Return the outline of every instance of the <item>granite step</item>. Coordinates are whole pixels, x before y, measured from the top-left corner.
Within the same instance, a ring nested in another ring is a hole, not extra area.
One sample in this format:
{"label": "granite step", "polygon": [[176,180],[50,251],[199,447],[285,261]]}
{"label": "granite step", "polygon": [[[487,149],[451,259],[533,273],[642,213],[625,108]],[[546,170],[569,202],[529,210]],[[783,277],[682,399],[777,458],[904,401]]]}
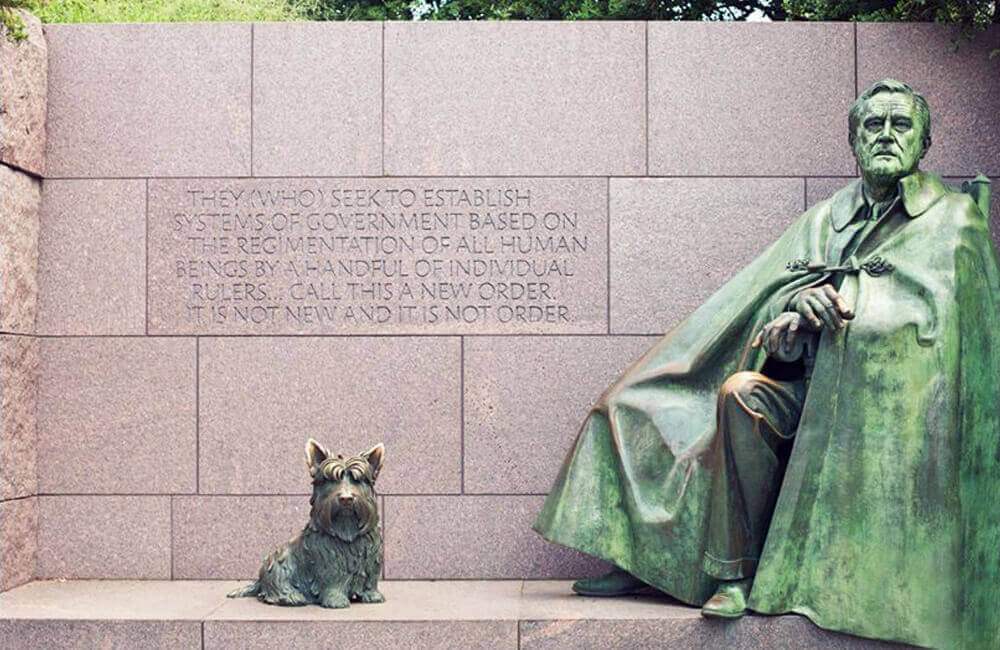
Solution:
{"label": "granite step", "polygon": [[355,605],[342,611],[311,606],[295,608],[269,606],[250,598],[228,600],[224,595],[242,583],[234,581],[142,581],[84,580],[76,581],[35,581],[0,595],[0,645],[7,650],[34,648],[278,648],[311,647],[511,649],[570,648],[795,648],[858,649],[900,647],[824,631],[799,616],[749,616],[737,621],[714,621],[701,618],[698,610],[662,596],[646,595],[611,599],[589,598],[573,594],[567,581],[386,581],[379,584],[388,601],[378,605]]}

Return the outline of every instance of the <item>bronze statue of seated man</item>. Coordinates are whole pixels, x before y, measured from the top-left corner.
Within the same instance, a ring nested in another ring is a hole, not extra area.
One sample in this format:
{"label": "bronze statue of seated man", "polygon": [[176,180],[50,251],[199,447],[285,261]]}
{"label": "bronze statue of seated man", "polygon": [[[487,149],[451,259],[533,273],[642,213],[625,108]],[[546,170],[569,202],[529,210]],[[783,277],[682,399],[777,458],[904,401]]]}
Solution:
{"label": "bronze statue of seated man", "polygon": [[906,84],[886,79],[869,87],[849,108],[848,134],[862,177],[810,209],[769,248],[642,357],[600,398],[585,422],[533,527],[545,538],[614,563],[611,574],[577,582],[573,589],[585,595],[621,595],[649,585],[714,616],[737,617],[747,611],[804,614],[821,627],[869,637],[937,647],[1000,647],[1000,508],[1000,334],[1000,272],[987,224],[988,185],[961,193],[918,168],[931,143],[927,101]]}

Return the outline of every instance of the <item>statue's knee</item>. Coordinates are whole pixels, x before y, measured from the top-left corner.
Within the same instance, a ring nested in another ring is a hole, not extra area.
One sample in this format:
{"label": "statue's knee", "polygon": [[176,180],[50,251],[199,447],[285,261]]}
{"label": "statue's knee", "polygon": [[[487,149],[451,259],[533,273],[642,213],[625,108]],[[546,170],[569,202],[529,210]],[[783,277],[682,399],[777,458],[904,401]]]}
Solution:
{"label": "statue's knee", "polygon": [[759,383],[762,376],[760,373],[749,371],[741,371],[730,376],[723,384],[719,392],[719,400],[720,404],[736,399],[744,403],[749,400],[752,392]]}

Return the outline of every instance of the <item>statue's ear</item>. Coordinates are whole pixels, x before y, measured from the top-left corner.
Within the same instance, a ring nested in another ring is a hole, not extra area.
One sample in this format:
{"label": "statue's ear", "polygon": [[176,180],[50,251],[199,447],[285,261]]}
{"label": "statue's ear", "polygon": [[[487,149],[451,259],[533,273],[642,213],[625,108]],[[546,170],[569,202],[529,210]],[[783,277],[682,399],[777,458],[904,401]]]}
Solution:
{"label": "statue's ear", "polygon": [[311,475],[315,473],[315,470],[329,457],[329,452],[311,437],[306,444],[306,459],[308,469]]}
{"label": "statue's ear", "polygon": [[382,468],[384,461],[384,447],[383,443],[379,443],[374,447],[360,456],[366,459],[372,469],[372,477],[374,482]]}

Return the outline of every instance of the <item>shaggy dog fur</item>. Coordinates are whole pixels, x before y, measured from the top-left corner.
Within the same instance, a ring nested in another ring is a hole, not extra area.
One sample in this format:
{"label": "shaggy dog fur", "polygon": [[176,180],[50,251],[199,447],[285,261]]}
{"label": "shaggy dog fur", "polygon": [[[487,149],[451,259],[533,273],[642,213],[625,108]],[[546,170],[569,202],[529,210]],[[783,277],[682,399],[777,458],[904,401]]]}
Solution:
{"label": "shaggy dog fur", "polygon": [[366,453],[346,458],[342,455],[333,456],[311,438],[306,445],[307,466],[313,481],[310,520],[299,535],[266,558],[254,583],[230,593],[230,597],[255,596],[266,603],[293,606],[315,603],[328,608],[347,608],[351,600],[367,603],[384,602],[384,597],[376,588],[383,560],[383,549],[374,486],[375,480],[383,465],[384,447],[380,443]]}

